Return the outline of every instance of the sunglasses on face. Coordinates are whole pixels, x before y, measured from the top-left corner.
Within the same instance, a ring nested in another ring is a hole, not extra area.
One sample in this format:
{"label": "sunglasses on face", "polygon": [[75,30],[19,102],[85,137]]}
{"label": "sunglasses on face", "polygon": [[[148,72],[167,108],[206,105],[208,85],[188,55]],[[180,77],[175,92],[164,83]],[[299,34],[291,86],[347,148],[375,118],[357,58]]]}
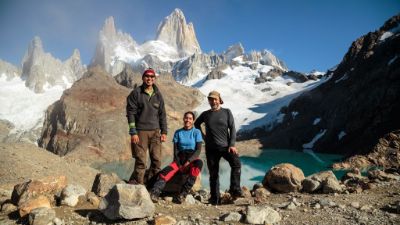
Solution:
{"label": "sunglasses on face", "polygon": [[144,75],[145,78],[155,78],[155,75]]}

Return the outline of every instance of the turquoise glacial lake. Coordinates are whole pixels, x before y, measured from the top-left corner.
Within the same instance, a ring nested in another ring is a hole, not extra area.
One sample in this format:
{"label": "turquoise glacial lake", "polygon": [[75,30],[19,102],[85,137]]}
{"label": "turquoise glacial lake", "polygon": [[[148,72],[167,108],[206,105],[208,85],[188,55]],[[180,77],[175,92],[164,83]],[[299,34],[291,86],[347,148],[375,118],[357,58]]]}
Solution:
{"label": "turquoise glacial lake", "polygon": [[[256,183],[261,182],[267,171],[275,165],[282,163],[290,163],[302,169],[306,177],[307,176],[320,171],[329,170],[329,166],[333,163],[341,160],[343,155],[316,153],[307,150],[303,151],[279,149],[264,149],[261,154],[255,157],[245,156],[240,157],[242,164],[241,185],[250,188]],[[93,165],[94,168],[99,169],[105,172],[113,172],[123,179],[128,179],[133,170],[134,160],[128,160],[130,161],[108,163],[99,165]],[[228,163],[223,159],[221,159],[220,166],[220,187],[222,191],[229,188],[230,174],[230,168]],[[205,163],[202,172],[202,184],[205,189],[209,189],[209,174]],[[344,171],[335,171],[336,176],[339,178],[344,174]],[[164,165],[166,165],[170,162],[165,162]]]}

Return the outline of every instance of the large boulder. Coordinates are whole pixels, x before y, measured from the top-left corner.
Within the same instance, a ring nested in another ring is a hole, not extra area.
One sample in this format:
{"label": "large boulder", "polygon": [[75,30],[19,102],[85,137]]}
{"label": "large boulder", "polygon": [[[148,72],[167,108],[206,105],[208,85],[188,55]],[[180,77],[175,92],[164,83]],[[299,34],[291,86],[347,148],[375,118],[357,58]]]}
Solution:
{"label": "large boulder", "polygon": [[92,191],[97,195],[101,197],[102,197],[106,196],[109,192],[116,184],[120,183],[124,183],[124,181],[119,178],[115,173],[107,174],[109,173],[99,173],[98,175],[97,173],[95,180],[93,184]]}
{"label": "large boulder", "polygon": [[120,219],[135,219],[148,217],[153,216],[155,211],[155,207],[145,186],[142,185],[116,184],[110,191],[102,200],[100,204],[99,208],[104,215],[109,219],[113,220]]}
{"label": "large boulder", "polygon": [[301,184],[305,177],[303,171],[299,168],[291,164],[287,163],[283,163],[275,166],[270,169],[265,176],[263,180],[263,185],[270,188],[272,190],[283,193],[298,191],[301,189]]}

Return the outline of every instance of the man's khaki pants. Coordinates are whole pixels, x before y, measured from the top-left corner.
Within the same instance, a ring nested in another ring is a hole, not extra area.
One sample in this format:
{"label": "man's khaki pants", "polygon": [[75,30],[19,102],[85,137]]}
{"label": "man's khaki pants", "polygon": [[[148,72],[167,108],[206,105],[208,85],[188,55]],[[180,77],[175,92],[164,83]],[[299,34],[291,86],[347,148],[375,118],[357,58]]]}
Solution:
{"label": "man's khaki pants", "polygon": [[160,170],[161,164],[161,142],[160,137],[161,137],[159,128],[158,130],[147,131],[139,130],[138,132],[139,140],[139,144],[133,144],[132,152],[135,159],[134,171],[131,176],[130,180],[134,180],[141,184],[145,184],[145,174],[147,166],[147,149],[149,149],[149,153],[151,162],[148,175],[146,180],[148,180],[153,176],[157,174]]}

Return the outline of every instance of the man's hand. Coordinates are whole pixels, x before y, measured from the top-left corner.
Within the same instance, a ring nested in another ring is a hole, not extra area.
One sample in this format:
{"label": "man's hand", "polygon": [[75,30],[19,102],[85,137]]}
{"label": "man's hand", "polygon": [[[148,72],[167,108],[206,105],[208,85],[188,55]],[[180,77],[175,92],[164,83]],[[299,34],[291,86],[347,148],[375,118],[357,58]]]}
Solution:
{"label": "man's hand", "polygon": [[139,142],[139,136],[136,134],[132,135],[131,136],[131,142],[135,144],[138,144]]}
{"label": "man's hand", "polygon": [[237,151],[236,147],[232,146],[233,147],[229,147],[229,152],[233,154],[238,155],[238,149]]}
{"label": "man's hand", "polygon": [[165,142],[167,139],[167,135],[165,134],[161,134],[161,139],[160,137],[161,142]]}

